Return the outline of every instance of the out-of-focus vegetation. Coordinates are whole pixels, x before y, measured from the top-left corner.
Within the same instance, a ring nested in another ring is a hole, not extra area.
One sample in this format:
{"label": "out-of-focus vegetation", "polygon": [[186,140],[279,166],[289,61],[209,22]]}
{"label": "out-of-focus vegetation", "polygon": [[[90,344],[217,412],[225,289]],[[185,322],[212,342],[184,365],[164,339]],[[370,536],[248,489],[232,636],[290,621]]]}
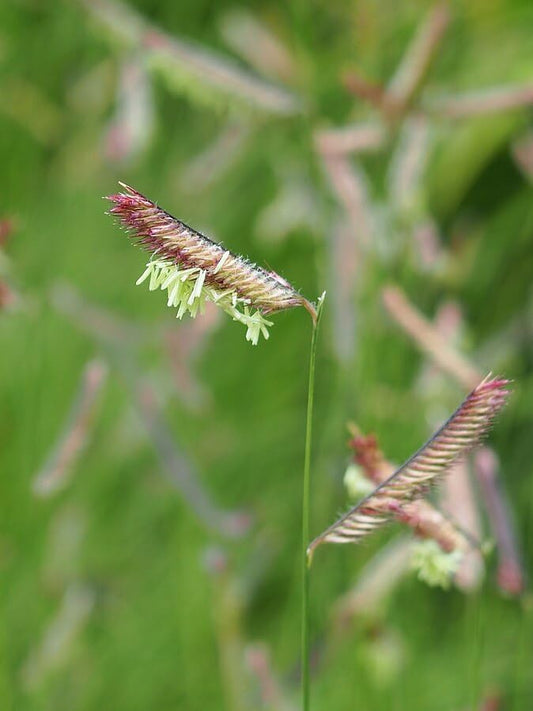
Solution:
{"label": "out-of-focus vegetation", "polygon": [[316,555],[312,573],[313,707],[319,709],[450,711],[465,709],[531,710],[533,702],[533,612],[526,579],[532,565],[533,292],[533,5],[525,0],[473,0],[436,6],[423,2],[195,2],[7,0],[0,5],[0,487],[0,708],[7,711],[225,709],[237,711],[299,707],[300,495],[310,321],[301,309],[275,316],[270,340],[253,349],[239,327],[212,311],[194,321],[177,322],[161,296],[133,287],[145,259],[104,214],[103,196],[125,180],[195,227],[289,279],[310,299],[329,291],[319,348],[312,492],[312,530],[317,534],[349,503],[343,480],[348,458],[346,422],[375,433],[387,458],[399,462],[413,451],[489,369],[515,379],[515,392],[482,453],[454,487],[452,476],[440,503],[481,539],[497,540],[483,567],[478,555],[469,561],[450,592],[427,587],[409,569],[411,533],[394,525],[362,546],[326,547]]}

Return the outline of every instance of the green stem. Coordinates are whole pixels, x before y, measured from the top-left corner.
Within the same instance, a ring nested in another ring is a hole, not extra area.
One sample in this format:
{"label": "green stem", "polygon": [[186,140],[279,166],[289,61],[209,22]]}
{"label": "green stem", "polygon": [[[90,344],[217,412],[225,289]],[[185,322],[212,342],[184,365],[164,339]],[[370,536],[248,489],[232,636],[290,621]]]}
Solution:
{"label": "green stem", "polygon": [[310,538],[309,532],[310,504],[310,471],[312,440],[312,430],[314,395],[316,350],[317,338],[323,301],[325,294],[318,300],[317,317],[313,325],[310,355],[307,409],[305,451],[302,496],[302,636],[301,640],[302,648],[302,711],[309,711],[310,689],[309,646],[309,583],[310,569],[307,554],[307,548]]}

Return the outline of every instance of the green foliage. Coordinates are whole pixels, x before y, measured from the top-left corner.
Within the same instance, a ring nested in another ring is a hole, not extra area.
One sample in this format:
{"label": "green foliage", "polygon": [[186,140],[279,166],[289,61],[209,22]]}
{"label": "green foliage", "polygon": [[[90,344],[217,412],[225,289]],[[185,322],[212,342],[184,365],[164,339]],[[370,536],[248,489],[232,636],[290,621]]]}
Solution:
{"label": "green foliage", "polygon": [[[463,320],[462,350],[482,373],[492,370],[515,380],[515,392],[492,437],[522,547],[525,571],[531,572],[533,377],[533,249],[532,186],[516,148],[532,131],[530,108],[454,120],[430,112],[422,164],[406,203],[392,176],[406,123],[399,119],[381,149],[348,158],[348,166],[364,172],[370,240],[356,256],[351,251],[361,223],[352,224],[316,150],[316,132],[359,122],[381,123],[381,113],[343,89],[343,73],[356,69],[369,80],[387,83],[429,5],[423,2],[240,3],[284,45],[292,61],[275,82],[289,97],[301,97],[302,112],[241,111],[231,92],[217,92],[188,70],[179,76],[179,92],[153,79],[155,125],[147,128],[142,150],[117,145],[111,122],[123,98],[118,88],[121,65],[132,49],[109,41],[81,3],[0,2],[0,221],[10,217],[14,227],[2,251],[0,278],[13,298],[0,312],[0,623],[0,707],[9,711],[225,709],[261,709],[260,695],[248,645],[265,641],[284,701],[298,702],[301,482],[310,319],[301,309],[279,314],[272,338],[254,350],[228,320],[177,322],[170,311],[134,285],[144,260],[104,215],[104,196],[123,178],[233,251],[283,275],[311,300],[328,290],[318,354],[311,496],[311,531],[318,534],[347,503],[342,478],[346,468],[345,425],[349,419],[376,433],[387,458],[402,462],[466,390],[449,377],[428,386],[427,359],[389,316],[382,304],[382,288],[394,281],[429,319],[450,299],[460,304]],[[320,668],[312,682],[312,709],[443,711],[474,707],[494,689],[512,711],[530,711],[532,695],[533,614],[529,598],[505,600],[495,582],[496,557],[489,558],[487,582],[473,595],[430,589],[408,574],[392,589],[379,619],[358,618],[338,631],[331,622],[339,598],[355,584],[359,571],[395,532],[394,528],[361,547],[325,547],[311,579],[311,640]],[[531,4],[512,0],[454,2],[451,21],[421,100],[533,80]],[[93,427],[63,492],[50,499],[36,499],[31,487],[60,433],[85,364],[97,354],[112,366]],[[135,1],[130,6],[172,37],[226,57],[238,52],[221,41],[219,21],[235,2]],[[303,181],[314,215],[268,240],[260,218],[289,176]],[[221,518],[213,530],[184,499],[182,471],[192,472]],[[412,235],[429,224],[443,253],[428,265]],[[227,128],[227,109],[247,127],[245,140],[214,145]],[[153,442],[163,420],[182,461],[169,467],[167,442]],[[50,662],[45,641],[63,620],[62,654]],[[128,112],[119,137],[136,136],[136,112]],[[49,659],[36,673],[29,661]],[[245,58],[232,57],[252,77]]]}

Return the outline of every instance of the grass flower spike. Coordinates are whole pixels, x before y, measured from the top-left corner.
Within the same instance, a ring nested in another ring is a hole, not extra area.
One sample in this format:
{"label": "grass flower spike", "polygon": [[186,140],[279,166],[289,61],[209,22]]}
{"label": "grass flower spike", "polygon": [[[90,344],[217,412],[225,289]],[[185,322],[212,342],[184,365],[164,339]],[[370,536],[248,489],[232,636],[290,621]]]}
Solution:
{"label": "grass flower spike", "polygon": [[167,306],[177,308],[177,319],[188,313],[193,317],[202,312],[206,301],[210,301],[218,305],[235,320],[247,326],[246,339],[256,345],[261,335],[267,340],[272,322],[265,317],[275,312],[303,305],[316,322],[316,312],[314,306],[297,292],[291,285],[274,272],[268,272],[245,259],[232,253],[172,216],[133,188],[120,183],[124,191],[107,197],[114,204],[108,213],[117,217],[132,239],[152,254],[137,284],[147,281],[150,290],[160,289],[167,292]]}
{"label": "grass flower spike", "polygon": [[507,380],[487,376],[467,397],[452,415],[430,439],[397,470],[310,544],[308,548],[309,560],[317,546],[323,543],[356,543],[392,518],[409,520],[410,515],[409,505],[412,501],[425,495],[431,485],[450,470],[456,462],[476,445],[488,430],[494,418],[505,403],[508,395]]}

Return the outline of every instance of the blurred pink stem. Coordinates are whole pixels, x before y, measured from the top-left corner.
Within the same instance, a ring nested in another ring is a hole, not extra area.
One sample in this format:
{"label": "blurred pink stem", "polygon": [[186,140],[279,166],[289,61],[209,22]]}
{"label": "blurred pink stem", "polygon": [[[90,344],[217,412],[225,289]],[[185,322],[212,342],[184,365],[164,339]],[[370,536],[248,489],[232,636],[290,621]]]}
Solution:
{"label": "blurred pink stem", "polygon": [[403,291],[396,287],[390,286],[384,289],[382,293],[383,302],[389,314],[412,338],[418,347],[426,354],[445,372],[451,375],[462,385],[469,389],[475,387],[482,377],[475,367],[470,364],[468,360],[449,345],[449,341],[439,333],[432,323],[421,314],[409,301]]}
{"label": "blurred pink stem", "polygon": [[416,33],[387,88],[384,100],[384,106],[393,118],[403,115],[416,97],[426,78],[432,63],[437,53],[450,19],[447,3],[439,3],[431,9]]}
{"label": "blurred pink stem", "polygon": [[525,577],[518,550],[510,509],[503,491],[499,485],[497,474],[498,470],[498,462],[495,454],[490,448],[484,447],[475,454],[475,468],[491,524],[496,540],[499,556],[497,579],[501,589],[511,595],[519,595],[525,589]]}
{"label": "blurred pink stem", "polygon": [[87,363],[82,374],[80,385],[59,439],[49,456],[44,466],[34,479],[32,487],[35,494],[44,497],[52,495],[65,486],[76,462],[79,458],[87,443],[95,417],[98,397],[106,381],[108,369],[106,364],[99,360],[94,360]]}
{"label": "blurred pink stem", "polygon": [[318,151],[323,157],[334,155],[349,153],[362,153],[376,151],[383,147],[387,135],[384,127],[374,121],[371,123],[358,123],[338,128],[321,130],[315,133],[315,144]]}
{"label": "blurred pink stem", "polygon": [[370,247],[372,235],[372,217],[370,203],[363,174],[357,167],[351,163],[349,157],[340,155],[323,155],[323,162],[333,190],[346,211],[354,238],[360,250],[364,251]]}
{"label": "blurred pink stem", "polygon": [[114,363],[133,399],[134,404],[160,462],[162,471],[168,480],[181,495],[186,503],[206,528],[227,537],[240,537],[250,528],[250,518],[246,513],[227,511],[218,507],[196,474],[193,467],[176,445],[174,435],[168,426],[153,390],[148,383],[143,381],[135,356],[135,344],[136,329],[125,328],[124,323],[108,310],[88,303],[71,287],[53,290],[52,301],[58,311],[70,317],[77,326],[97,339],[109,355],[109,359]]}
{"label": "blurred pink stem", "polygon": [[445,96],[428,101],[424,105],[430,112],[439,116],[454,119],[507,111],[533,105],[533,83],[523,85],[498,87],[454,96]]}
{"label": "blurred pink stem", "polygon": [[277,711],[292,711],[293,707],[284,696],[280,685],[272,669],[269,651],[268,647],[263,644],[252,644],[246,650],[246,661],[248,667],[257,680],[260,691],[262,704],[260,708],[269,709],[274,709]]}

